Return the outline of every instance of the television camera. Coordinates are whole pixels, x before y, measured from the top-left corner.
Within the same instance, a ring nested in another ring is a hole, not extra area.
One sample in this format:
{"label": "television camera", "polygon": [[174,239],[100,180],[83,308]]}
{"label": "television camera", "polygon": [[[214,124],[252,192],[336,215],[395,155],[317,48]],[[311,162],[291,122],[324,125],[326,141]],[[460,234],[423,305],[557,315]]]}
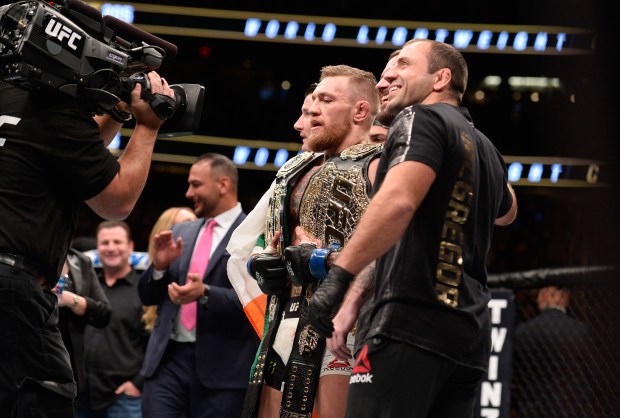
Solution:
{"label": "television camera", "polygon": [[0,7],[0,80],[31,90],[50,88],[78,98],[91,108],[93,114],[109,113],[120,100],[130,103],[130,94],[137,82],[142,85],[143,99],[148,101],[157,115],[166,121],[159,131],[174,136],[195,132],[199,125],[204,95],[204,87],[196,84],[176,84],[170,86],[175,94],[175,101],[164,95],[150,94],[148,79],[144,74],[159,68],[164,58],[175,56],[178,51],[175,45],[112,16],[102,16],[99,10],[79,0],[62,0],[55,2],[34,0],[18,2]]}

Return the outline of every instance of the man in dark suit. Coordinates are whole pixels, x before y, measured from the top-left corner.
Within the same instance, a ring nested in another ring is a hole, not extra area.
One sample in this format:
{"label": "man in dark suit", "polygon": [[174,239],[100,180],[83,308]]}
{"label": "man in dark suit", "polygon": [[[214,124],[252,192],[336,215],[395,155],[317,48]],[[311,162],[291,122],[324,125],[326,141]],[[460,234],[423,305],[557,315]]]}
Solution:
{"label": "man in dark suit", "polygon": [[158,318],[150,338],[141,372],[145,377],[142,403],[143,417],[198,417],[239,418],[248,382],[249,371],[259,344],[259,339],[244,314],[242,306],[227,276],[226,267],[230,254],[225,250],[231,234],[245,217],[237,198],[238,173],[232,161],[221,154],[208,153],[199,157],[190,170],[186,197],[194,202],[194,211],[199,219],[178,224],[171,230],[155,235],[155,248],[152,264],[140,278],[139,293],[144,305],[158,305]]}
{"label": "man in dark suit", "polygon": [[537,296],[538,315],[531,319],[520,323],[515,330],[514,343],[512,406],[521,418],[533,417],[540,418],[559,416],[567,418],[578,418],[597,415],[593,408],[594,388],[597,383],[593,380],[591,355],[594,341],[589,337],[588,325],[576,318],[568,311],[571,292],[570,288],[555,285],[539,288]]}

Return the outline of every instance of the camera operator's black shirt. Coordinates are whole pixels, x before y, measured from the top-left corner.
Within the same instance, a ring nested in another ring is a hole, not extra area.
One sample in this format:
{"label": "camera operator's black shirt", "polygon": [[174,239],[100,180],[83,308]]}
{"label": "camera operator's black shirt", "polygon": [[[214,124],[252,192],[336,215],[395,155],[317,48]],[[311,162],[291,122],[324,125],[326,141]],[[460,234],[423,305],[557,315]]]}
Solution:
{"label": "camera operator's black shirt", "polygon": [[112,181],[120,167],[114,156],[106,149],[97,125],[86,106],[75,99],[56,90],[32,93],[4,82],[0,82],[0,253],[9,253],[25,257],[27,261],[35,266],[51,286],[57,281],[76,227],[78,213],[81,202],[97,195]]}

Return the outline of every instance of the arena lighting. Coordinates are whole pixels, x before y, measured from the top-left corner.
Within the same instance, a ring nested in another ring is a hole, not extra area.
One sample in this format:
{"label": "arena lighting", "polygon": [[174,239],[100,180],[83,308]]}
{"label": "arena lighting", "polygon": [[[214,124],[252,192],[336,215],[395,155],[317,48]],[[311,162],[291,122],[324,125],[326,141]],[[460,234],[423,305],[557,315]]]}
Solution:
{"label": "arena lighting", "polygon": [[[110,15],[115,17],[128,23],[134,24],[135,8],[131,5],[127,4],[125,5],[108,3],[104,3],[101,7],[101,14],[105,16],[106,15]],[[96,7],[96,4],[90,3],[95,7]]]}
{"label": "arena lighting", "polygon": [[483,87],[498,88],[501,84],[502,80],[501,76],[491,75],[484,77],[482,84]]}
{"label": "arena lighting", "polygon": [[[574,158],[530,156],[503,156],[508,170],[509,181],[512,185],[519,186],[552,187],[572,187],[576,188],[591,187],[606,187],[614,175],[613,166],[606,162]],[[219,147],[218,151],[228,156],[236,165],[240,169],[267,171],[277,171],[288,159],[301,152],[301,144],[297,142],[284,142],[230,138],[196,135],[189,135],[182,137],[158,137],[158,143],[172,141],[178,144],[178,150],[198,144]],[[194,164],[196,157],[196,153],[191,151],[187,154],[158,153],[156,144],[156,151],[153,155],[152,161],[157,162],[188,165]],[[132,130],[124,127],[120,133],[126,140],[130,137]],[[123,151],[122,147],[112,151],[116,155],[120,155]]]}
{"label": "arena lighting", "polygon": [[120,148],[121,144],[121,136],[118,132],[110,143],[109,142],[108,149],[113,150],[117,150]]}
{"label": "arena lighting", "polygon": [[[562,90],[562,85],[560,79],[556,77],[551,78],[549,77],[537,77],[511,76],[506,79],[512,91],[535,90]],[[496,90],[499,88],[503,81],[501,76],[493,75],[487,75],[481,83],[480,88],[485,88],[491,90]]]}
{"label": "arena lighting", "polygon": [[561,83],[559,78],[537,77],[530,77],[512,76],[508,78],[508,84],[514,89],[561,89]]}
{"label": "arena lighting", "polygon": [[558,187],[595,187],[608,186],[601,179],[602,173],[606,175],[608,181],[611,177],[611,170],[607,170],[608,165],[602,162],[575,158],[545,157],[504,156],[508,172],[508,180],[512,185],[523,186]]}
{"label": "arena lighting", "polygon": [[133,19],[135,25],[148,32],[168,35],[249,41],[320,45],[329,46],[393,49],[400,47],[408,40],[416,37],[433,39],[452,44],[459,49],[466,52],[505,54],[562,55],[588,54],[594,52],[594,31],[579,28],[548,26],[480,24],[366,19],[253,12],[148,4],[118,2],[110,3],[93,3],[93,6],[114,14],[120,19],[119,14]]}

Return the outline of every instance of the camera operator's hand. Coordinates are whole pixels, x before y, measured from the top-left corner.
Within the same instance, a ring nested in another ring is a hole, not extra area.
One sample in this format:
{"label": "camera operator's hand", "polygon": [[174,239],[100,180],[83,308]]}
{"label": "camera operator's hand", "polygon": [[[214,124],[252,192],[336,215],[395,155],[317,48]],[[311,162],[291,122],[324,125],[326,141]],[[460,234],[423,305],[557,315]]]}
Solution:
{"label": "camera operator's hand", "polygon": [[121,100],[114,106],[120,110],[120,111],[131,114],[131,108],[129,104]]}
{"label": "camera operator's hand", "polygon": [[[104,190],[86,202],[91,209],[99,216],[106,219],[125,219],[132,211],[142,191],[147,178],[151,163],[151,159],[158,132],[164,120],[157,116],[148,101],[141,99],[142,85],[137,84],[131,94],[131,111],[137,121],[131,137],[118,161],[120,167],[117,174]],[[164,95],[173,100],[174,92],[165,80],[160,77],[156,72],[150,72],[148,76],[152,94]],[[99,124],[100,133],[106,144],[108,129]],[[120,124],[110,117],[106,116],[105,120],[114,122],[113,124],[118,132]]]}
{"label": "camera operator's hand", "polygon": [[[136,119],[136,125],[141,125],[145,127],[156,131],[160,128],[164,121],[153,110],[150,102],[141,98],[143,86],[137,82],[135,87],[131,94],[131,112]],[[174,101],[175,97],[175,93],[170,87],[167,81],[154,71],[152,71],[147,74],[150,84],[150,93],[153,95],[166,95]]]}

